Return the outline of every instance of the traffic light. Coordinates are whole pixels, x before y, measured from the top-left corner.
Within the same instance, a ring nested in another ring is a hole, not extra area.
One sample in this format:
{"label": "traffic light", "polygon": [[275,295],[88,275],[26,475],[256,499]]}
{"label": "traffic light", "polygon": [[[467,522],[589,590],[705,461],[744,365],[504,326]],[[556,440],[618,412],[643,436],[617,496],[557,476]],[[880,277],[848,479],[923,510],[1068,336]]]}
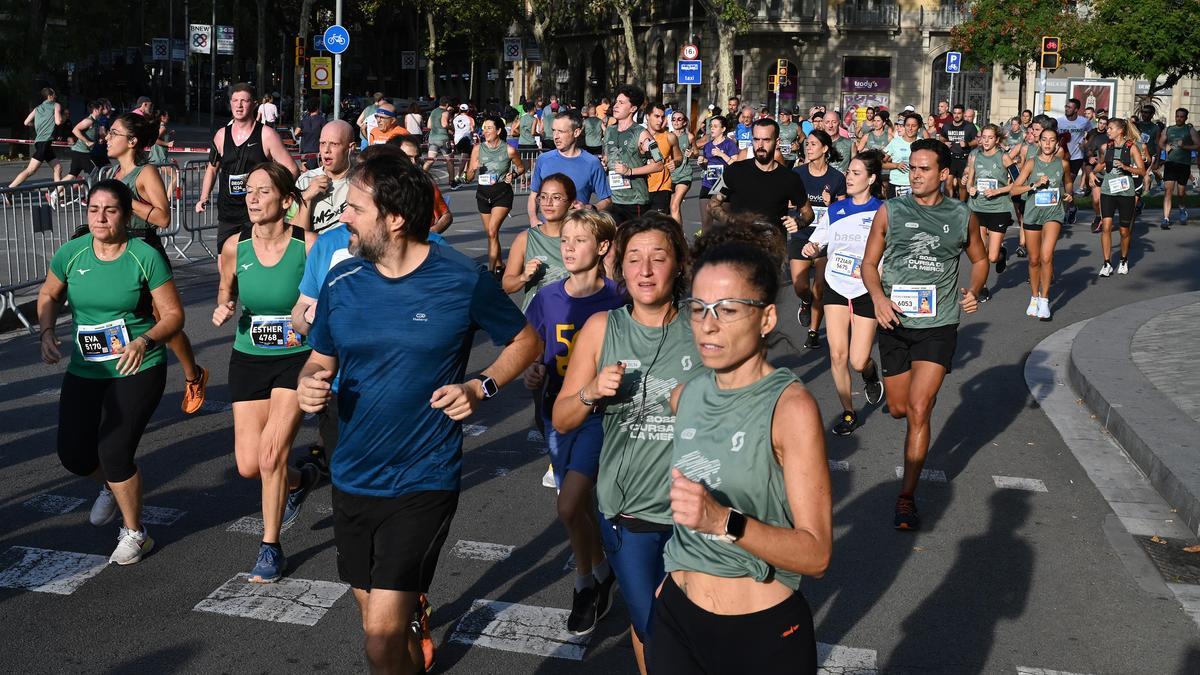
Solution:
{"label": "traffic light", "polygon": [[780,78],[777,74],[771,74],[768,78],[768,82],[771,89],[774,90],[778,89],[778,85]]}
{"label": "traffic light", "polygon": [[1059,37],[1051,36],[1044,36],[1042,39],[1041,64],[1041,68],[1049,70],[1057,69],[1060,65],[1060,49],[1061,43]]}
{"label": "traffic light", "polygon": [[788,61],[785,59],[777,59],[777,63],[776,74],[780,76],[785,76],[787,72],[788,68]]}
{"label": "traffic light", "polygon": [[304,50],[305,46],[303,40],[299,37],[295,37],[295,66],[298,67],[302,66],[304,62]]}

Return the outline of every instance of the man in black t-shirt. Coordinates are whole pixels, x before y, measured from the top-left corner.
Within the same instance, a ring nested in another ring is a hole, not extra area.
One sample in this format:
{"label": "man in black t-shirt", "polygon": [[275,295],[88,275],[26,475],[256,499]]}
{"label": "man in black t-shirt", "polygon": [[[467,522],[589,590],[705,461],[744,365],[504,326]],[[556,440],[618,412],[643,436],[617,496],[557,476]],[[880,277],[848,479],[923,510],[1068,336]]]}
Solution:
{"label": "man in black t-shirt", "polygon": [[944,188],[947,195],[955,196],[962,201],[967,201],[967,186],[959,185],[967,164],[970,150],[977,145],[977,130],[974,124],[965,120],[964,113],[966,108],[961,104],[954,104],[951,122],[941,125],[938,133],[942,139],[949,147],[951,156],[950,174],[946,181]]}
{"label": "man in black t-shirt", "polygon": [[[754,213],[762,216],[764,220],[778,227],[784,237],[812,223],[814,217],[802,178],[775,160],[779,133],[778,123],[770,119],[761,119],[754,122],[751,129],[754,158],[731,163],[723,173],[723,187],[710,196],[709,207],[715,220],[726,221],[732,213]],[[789,205],[799,213],[799,217],[789,215]]]}

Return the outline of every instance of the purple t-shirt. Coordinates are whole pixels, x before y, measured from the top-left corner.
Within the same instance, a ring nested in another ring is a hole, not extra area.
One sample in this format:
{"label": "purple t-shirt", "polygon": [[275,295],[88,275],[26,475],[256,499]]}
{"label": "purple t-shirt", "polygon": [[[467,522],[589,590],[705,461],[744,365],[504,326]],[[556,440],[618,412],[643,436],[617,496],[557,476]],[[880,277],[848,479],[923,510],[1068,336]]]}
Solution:
{"label": "purple t-shirt", "polygon": [[626,303],[614,280],[605,279],[604,288],[586,297],[572,297],[565,291],[565,279],[546,286],[539,290],[526,310],[527,321],[544,341],[545,349],[540,362],[546,366],[547,372],[544,399],[551,407],[562,386],[571,350],[577,333],[592,314],[617,308]]}
{"label": "purple t-shirt", "polygon": [[[703,172],[701,186],[710,190],[720,179],[727,163],[723,158],[714,157],[713,152],[714,146],[711,142],[704,145],[703,152],[707,164]],[[736,157],[739,152],[737,142],[727,138],[715,145],[728,157]]]}

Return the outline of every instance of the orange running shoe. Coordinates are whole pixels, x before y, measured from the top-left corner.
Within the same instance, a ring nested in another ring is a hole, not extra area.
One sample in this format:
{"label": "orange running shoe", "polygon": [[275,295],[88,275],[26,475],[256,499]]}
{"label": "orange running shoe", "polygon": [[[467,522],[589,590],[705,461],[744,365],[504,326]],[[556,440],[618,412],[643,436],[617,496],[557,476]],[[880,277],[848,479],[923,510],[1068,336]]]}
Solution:
{"label": "orange running shoe", "polygon": [[424,658],[424,673],[432,672],[436,659],[435,643],[430,631],[429,621],[432,613],[432,607],[427,598],[427,594],[420,594],[415,617],[412,624],[413,630],[419,635],[422,653]]}
{"label": "orange running shoe", "polygon": [[189,380],[185,381],[185,388],[184,395],[181,405],[181,409],[187,414],[193,414],[201,408],[205,400],[205,388],[210,373],[204,368],[197,366],[199,374],[195,380]]}

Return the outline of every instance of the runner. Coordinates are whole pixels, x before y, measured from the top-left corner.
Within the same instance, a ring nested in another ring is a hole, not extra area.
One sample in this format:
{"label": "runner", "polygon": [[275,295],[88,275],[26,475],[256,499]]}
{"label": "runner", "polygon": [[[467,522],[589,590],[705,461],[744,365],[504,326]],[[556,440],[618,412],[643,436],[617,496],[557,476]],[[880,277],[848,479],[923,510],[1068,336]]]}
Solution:
{"label": "runner", "polygon": [[963,179],[971,149],[978,145],[977,130],[973,123],[966,121],[964,117],[964,105],[955,103],[950,122],[939,125],[939,135],[948,146],[952,157],[950,176],[944,186],[945,193],[961,201],[967,201],[968,186]]}
{"label": "runner", "polygon": [[[541,107],[538,119],[536,135],[542,137],[544,140],[552,135],[553,126],[553,122],[559,109],[558,99],[557,95],[551,95],[549,104]],[[549,150],[545,146],[543,142],[543,150]]]}
{"label": "runner", "polygon": [[246,204],[246,180],[251,169],[268,160],[281,164],[296,176],[298,168],[286,150],[277,132],[254,121],[254,88],[245,83],[237,83],[230,88],[230,106],[232,121],[214,134],[208,161],[195,211],[200,214],[206,210],[211,193],[218,180],[221,184],[217,200],[217,220],[218,230],[217,247],[218,269],[220,273],[225,256],[221,255],[225,242],[250,226]]}
{"label": "runner", "polygon": [[1112,275],[1113,269],[1109,260],[1112,247],[1112,227],[1115,211],[1120,211],[1120,258],[1117,273],[1123,275],[1128,274],[1128,258],[1132,237],[1132,229],[1135,218],[1135,177],[1144,176],[1147,170],[1143,156],[1136,143],[1128,137],[1129,129],[1126,121],[1118,117],[1108,121],[1107,132],[1109,142],[1101,148],[1102,161],[1093,174],[1093,183],[1099,187],[1099,201],[1102,218],[1101,247],[1104,262],[1098,276],[1107,277]]}
{"label": "runner", "polygon": [[486,116],[482,122],[481,129],[484,141],[470,151],[465,176],[467,181],[475,181],[477,176],[476,202],[488,240],[488,269],[499,277],[505,275],[499,236],[501,226],[513,206],[513,181],[525,173],[525,168],[517,151],[506,143],[501,136],[504,126],[503,120],[495,116]]}
{"label": "runner", "polygon": [[502,289],[509,294],[520,291],[524,293],[520,308],[525,312],[541,288],[564,279],[569,275],[561,256],[561,245],[562,227],[577,198],[574,182],[566,174],[556,173],[543,178],[538,195],[538,200],[543,221],[518,234],[513,240],[502,280]]}
{"label": "runner", "polygon": [[[438,558],[458,503],[462,469],[462,420],[532,363],[539,353],[537,337],[491,276],[451,247],[426,243],[432,212],[432,182],[421,170],[403,158],[382,154],[354,167],[343,220],[351,234],[351,253],[357,256],[334,267],[322,287],[310,338],[313,349],[297,384],[301,411],[319,413],[331,396],[330,381],[338,374],[342,424],[337,453],[332,458],[334,528],[340,578],[352,586],[363,620],[365,654],[372,672],[417,673],[424,665],[418,633],[405,620],[415,615],[433,579]],[[475,330],[482,327],[503,350],[479,375],[461,383]]]}
{"label": "runner", "polygon": [[[1003,244],[1006,231],[1013,221],[1014,211],[1012,204],[1012,177],[1009,169],[1016,164],[998,148],[999,128],[992,124],[984,125],[979,137],[979,147],[971,151],[963,179],[969,195],[968,206],[980,228],[980,236],[985,245],[989,263],[994,264],[997,275],[1003,273],[1007,264],[1007,250]],[[977,297],[980,302],[986,302],[992,297],[985,281]]]}
{"label": "runner", "polygon": [[930,115],[930,121],[936,125],[936,132],[939,136],[943,126],[953,121],[953,116],[951,112],[950,105],[947,100],[941,100],[937,102],[937,113]]}
{"label": "runner", "polygon": [[738,109],[737,125],[731,133],[731,137],[737,144],[738,152],[745,152],[752,151],[753,146],[752,129],[751,129],[754,119],[754,112],[752,107],[748,105],[743,105]]}
{"label": "runner", "polygon": [[[1107,130],[1108,119],[1106,115],[1101,115],[1094,119],[1096,126],[1087,132],[1083,144],[1084,160],[1082,185],[1091,188],[1092,203],[1095,213],[1091,229],[1093,233],[1099,233],[1101,229],[1101,220],[1100,209],[1094,208],[1100,204],[1100,197],[1099,184],[1093,181],[1093,174],[1104,161],[1104,155],[1103,150],[1109,141]],[[1078,188],[1075,194],[1080,194]],[[1081,187],[1085,192],[1087,188]]]}
{"label": "runner", "polygon": [[[132,199],[131,213],[125,224],[126,235],[142,240],[161,255],[165,264],[170,268],[170,262],[157,230],[169,228],[171,224],[171,212],[168,197],[159,171],[146,163],[146,157],[142,149],[150,144],[155,137],[157,128],[153,121],[135,113],[126,113],[117,118],[108,132],[107,152],[118,164],[113,176],[131,189]],[[184,394],[180,409],[187,414],[196,413],[203,405],[209,372],[197,364],[191,341],[180,327],[165,343],[178,358],[185,377]],[[152,312],[158,321],[162,309],[155,304]]]}
{"label": "runner", "polygon": [[576,331],[581,328],[592,314],[619,309],[625,302],[615,282],[605,278],[602,262],[616,234],[615,224],[607,214],[584,209],[572,211],[562,226],[560,255],[569,277],[545,286],[525,309],[528,321],[541,338],[545,348],[541,358],[526,370],[525,384],[537,397],[552,461],[555,485],[560,491],[557,500],[558,517],[567,530],[575,562],[575,581],[570,614],[567,621],[567,629],[578,636],[590,633],[601,618],[597,609],[609,610],[615,577],[603,552],[595,506],[595,489],[603,438],[602,413],[590,414],[578,429],[566,434],[557,433],[551,423],[553,405],[562,387]]}
{"label": "runner", "polygon": [[663,170],[663,158],[653,137],[646,128],[635,122],[636,115],[645,102],[645,94],[640,88],[627,84],[619,88],[611,111],[617,123],[608,129],[605,141],[604,163],[612,196],[612,202],[608,209],[618,226],[631,219],[643,215],[650,206],[647,177]]}
{"label": "runner", "polygon": [[[469,113],[470,107],[465,103],[458,106],[459,112],[453,117],[452,124],[454,133],[452,146],[447,155],[448,168],[451,172],[451,189],[456,189],[464,182],[468,182],[464,176],[453,173],[452,167],[453,157],[457,155],[462,155],[468,160],[472,156],[474,145],[475,119]],[[463,166],[464,174],[467,168]]]}
{"label": "runner", "polygon": [[452,188],[456,183],[456,175],[453,169],[453,162],[449,156],[452,151],[450,133],[452,115],[451,110],[451,100],[447,97],[442,97],[439,102],[439,106],[432,110],[426,122],[428,154],[423,167],[424,172],[428,173],[440,155],[447,155],[447,163],[448,179]]}
{"label": "runner", "polygon": [[1026,194],[1024,225],[1026,233],[1030,282],[1032,295],[1026,314],[1044,320],[1050,320],[1051,314],[1048,297],[1053,274],[1053,254],[1065,217],[1063,201],[1073,201],[1070,163],[1059,154],[1057,130],[1043,127],[1040,134],[1037,154],[1026,160],[1011,190],[1016,195]]}
{"label": "runner", "polygon": [[831,152],[829,162],[839,173],[844,174],[854,153],[854,142],[849,138],[841,135],[842,131],[840,118],[835,110],[825,113],[823,120],[824,124],[824,131],[828,134],[833,144],[830,149],[836,150],[836,159],[834,153]]}
{"label": "runner", "polygon": [[1158,142],[1163,125],[1153,119],[1156,111],[1153,105],[1143,105],[1140,111],[1140,119],[1136,123],[1140,141],[1144,151],[1144,156],[1147,160],[1148,168],[1146,186],[1148,195],[1150,186],[1148,179],[1152,176],[1159,181],[1161,187],[1161,170],[1162,161],[1160,157]]}
{"label": "runner", "polygon": [[671,180],[674,186],[670,207],[671,216],[682,226],[682,204],[688,193],[694,178],[694,173],[692,161],[697,153],[697,143],[688,127],[688,118],[684,113],[677,111],[672,114],[671,119],[674,133],[682,156],[678,162],[671,158],[667,158],[667,165],[671,172]]}
{"label": "runner", "polygon": [[[127,234],[126,226],[133,212],[131,191],[122,183],[112,179],[96,182],[87,195],[88,233],[61,246],[51,260],[37,300],[42,361],[55,365],[62,357],[54,326],[63,303],[69,303],[75,335],[69,364],[61,386],[56,446],[61,464],[71,473],[101,482],[101,489],[88,517],[95,527],[110,524],[119,508],[122,518],[117,545],[108,562],[126,566],[140,561],[154,546],[141,520],[143,488],[142,475],[133,460],[139,441],[164,392],[166,375],[165,355],[161,344],[182,327],[184,319],[181,301],[166,261],[146,243]],[[155,320],[146,302],[147,293],[161,316]]]}
{"label": "runner", "polygon": [[130,112],[147,118],[151,118],[153,111],[153,100],[146,96],[139,96],[135,103],[135,107]]}
{"label": "runner", "polygon": [[[157,116],[157,133],[150,148],[147,160],[149,164],[156,166],[169,165],[168,152],[174,146],[174,133],[168,127],[170,120],[169,113],[165,110],[161,110]],[[173,186],[167,186],[167,192],[170,193]]]}
{"label": "runner", "polygon": [[360,144],[360,150],[364,149],[368,146],[370,133],[376,127],[377,121],[374,115],[379,105],[384,99],[384,94],[381,92],[375,92],[372,97],[372,102],[364,108],[357,119],[356,124],[360,132],[361,143]]}
{"label": "runner", "polygon": [[320,130],[318,167],[302,173],[296,180],[296,186],[303,198],[295,203],[295,211],[291,218],[291,223],[304,229],[320,233],[337,224],[346,204],[350,155],[353,145],[353,128],[343,120],[336,120],[323,126]]}
{"label": "runner", "polygon": [[603,151],[604,133],[604,123],[597,115],[596,106],[587,106],[583,111],[583,149],[590,154],[597,156],[601,155]]}
{"label": "runner", "polygon": [[539,120],[531,113],[527,111],[521,114],[513,125],[510,135],[518,138],[518,151],[535,153],[539,150],[535,136]]}
{"label": "runner", "polygon": [[[986,282],[988,265],[977,222],[964,203],[943,196],[938,190],[949,175],[950,151],[940,140],[922,139],[913,143],[909,170],[912,194],[887,201],[876,213],[862,263],[863,282],[871,296],[880,329],[878,333],[879,350],[889,414],[907,420],[902,489],[896,503],[893,525],[898,530],[919,530],[919,516],[914,497],[930,443],[930,420],[938,392],[953,364],[960,312],[973,313],[977,308],[976,295]],[[960,257],[964,249],[971,262],[970,288],[958,288]]]}
{"label": "runner", "polygon": [[649,104],[645,118],[646,126],[653,136],[659,155],[663,160],[661,170],[647,176],[647,187],[650,197],[650,208],[675,217],[672,207],[672,200],[674,196],[674,188],[672,177],[673,168],[683,162],[683,156],[679,140],[671,130],[666,115],[666,108],[661,104],[656,102]]}
{"label": "runner", "polygon": [[737,143],[727,137],[727,119],[719,115],[712,118],[709,123],[709,137],[702,147],[697,162],[702,171],[701,188],[699,194],[701,222],[701,232],[709,228],[713,218],[713,206],[705,203],[712,195],[712,191],[722,179],[726,167],[733,162],[738,154]]}
{"label": "runner", "polygon": [[88,103],[89,115],[76,124],[72,130],[72,135],[75,140],[70,149],[72,158],[68,173],[62,178],[68,181],[78,177],[88,176],[97,165],[92,159],[91,150],[99,140],[97,121],[103,109],[103,103],[98,100]]}
{"label": "runner", "polygon": [[848,199],[836,201],[817,222],[817,226],[803,250],[807,259],[824,258],[832,262],[825,267],[824,278],[826,286],[822,299],[826,317],[826,335],[829,343],[831,372],[843,411],[832,430],[835,435],[848,435],[860,426],[851,398],[850,366],[863,376],[865,400],[871,404],[879,403],[883,395],[883,386],[871,355],[877,324],[871,300],[861,279],[861,265],[867,239],[875,214],[881,206],[882,190],[882,154],[875,149],[858,154],[852,162],[845,178]]}
{"label": "runner", "polygon": [[423,134],[423,118],[419,104],[415,101],[411,102],[407,111],[404,116],[404,126],[409,135],[417,139],[421,138]]}
{"label": "runner", "polygon": [[589,153],[581,153],[579,146],[581,140],[583,120],[577,111],[567,111],[555,118],[553,133],[554,150],[538,156],[533,166],[530,182],[530,192],[526,206],[530,227],[537,227],[541,222],[538,217],[539,195],[544,178],[556,173],[566,174],[572,180],[576,195],[574,207],[581,207],[589,204],[595,199],[594,207],[599,210],[607,210],[611,203],[611,192],[605,170],[599,158]]}
{"label": "runner", "polygon": [[[1165,190],[1163,200],[1163,217],[1160,227],[1165,230],[1170,228],[1170,215],[1173,198],[1177,195],[1186,199],[1187,187],[1191,174],[1192,152],[1200,148],[1200,137],[1192,124],[1187,122],[1189,111],[1184,108],[1178,108],[1175,112],[1175,125],[1162,129],[1158,138],[1158,147],[1162,149],[1160,157],[1163,161],[1162,179]],[[1180,225],[1186,224],[1189,215],[1185,203],[1181,202],[1179,209],[1178,221]]]}
{"label": "runner", "polygon": [[888,199],[906,195],[912,192],[908,174],[911,145],[918,139],[918,135],[923,125],[923,121],[921,115],[913,111],[902,117],[899,133],[891,140],[884,150],[885,157],[882,168],[889,170],[889,177],[886,195]]}
{"label": "runner", "polygon": [[[824,219],[826,210],[833,202],[846,194],[847,186],[844,174],[832,165],[843,163],[842,158],[834,147],[835,143],[824,130],[814,130],[805,140],[805,154],[806,162],[793,170],[801,178],[807,197],[807,203],[811,204],[814,216],[810,223]],[[806,230],[801,236],[794,236],[789,243],[790,270],[794,290],[801,301],[797,316],[800,325],[808,329],[804,348],[809,349],[820,349],[819,332],[823,316],[823,304],[827,259],[823,257],[813,259],[804,254],[803,246],[811,233]],[[813,279],[810,284],[809,273],[814,269]]]}
{"label": "runner", "polygon": [[889,113],[885,109],[871,116],[869,121],[871,125],[870,129],[859,136],[858,140],[855,145],[855,152],[859,153],[871,149],[878,150],[882,153],[894,137],[894,133],[891,127]]}
{"label": "runner", "polygon": [[1020,117],[1014,116],[1008,122],[1004,129],[1004,135],[1002,147],[1006,152],[1010,151],[1024,143],[1024,140],[1026,128],[1022,125]]}
{"label": "runner", "polygon": [[[553,424],[556,432],[565,434],[579,429],[596,409],[603,408],[604,434],[596,489],[603,545],[616,576],[632,622],[632,644],[640,673],[646,675],[644,649],[655,593],[664,577],[663,550],[672,533],[668,483],[674,416],[669,408],[672,389],[703,370],[687,318],[676,309],[685,289],[688,255],[682,228],[665,214],[653,213],[632,220],[617,231],[615,281],[630,298],[630,304],[614,311],[593,314],[576,336],[562,388],[554,404]],[[602,616],[608,608],[597,607],[597,616]]]}
{"label": "runner", "polygon": [[279,117],[277,106],[273,102],[273,98],[269,93],[263,96],[261,105],[259,105],[257,113],[257,121],[267,127],[274,129]]}
{"label": "runner", "polygon": [[802,139],[800,126],[793,121],[793,110],[789,108],[784,108],[780,110],[779,124],[780,132],[778,148],[784,160],[785,167],[792,168],[795,164]]}
{"label": "runner", "polygon": [[[700,259],[692,293],[685,306],[698,352],[710,370],[675,388],[670,399],[677,423],[672,446],[670,504],[674,532],[664,552],[667,575],[655,599],[648,662],[655,675],[694,673],[816,674],[817,650],[811,610],[799,588],[803,575],[822,576],[832,554],[831,488],[817,404],[792,372],[768,363],[766,336],[777,327],[776,298],[784,246],[772,228],[744,234],[726,233],[725,242],[714,245],[719,235],[707,234],[698,240]],[[768,247],[756,240],[764,235],[775,241]]]}
{"label": "runner", "polygon": [[[1065,115],[1057,118],[1057,131],[1063,135],[1069,134],[1069,140],[1062,144],[1069,160],[1069,173],[1070,183],[1074,186],[1075,180],[1083,166],[1084,160],[1083,140],[1087,131],[1091,129],[1092,123],[1087,117],[1079,114],[1082,104],[1078,99],[1070,98],[1064,106]],[[1072,200],[1066,209],[1064,222],[1068,224],[1074,224],[1077,210]]]}
{"label": "runner", "polygon": [[[299,152],[303,155],[315,155],[319,153],[320,137],[321,131],[327,121],[321,109],[319,97],[310,97],[305,103],[305,113],[300,122],[293,130],[293,134],[300,139]],[[320,157],[311,157],[303,160],[303,169],[310,171],[318,167],[320,163]],[[353,136],[353,126],[350,132]]]}
{"label": "runner", "polygon": [[369,131],[368,140],[368,145],[381,145],[396,137],[407,135],[407,129],[398,123],[396,111],[394,105],[386,100],[377,105],[374,115],[376,123],[375,128]]}
{"label": "runner", "polygon": [[301,199],[289,170],[276,162],[265,162],[253,168],[246,177],[246,201],[251,227],[242,230],[235,245],[222,250],[224,261],[212,323],[221,327],[235,315],[238,296],[244,304],[230,358],[229,385],[233,407],[235,460],[241,477],[261,480],[263,536],[254,566],[247,580],[253,583],[273,583],[283,576],[288,565],[280,540],[281,529],[297,520],[301,506],[320,478],[318,467],[308,463],[300,470],[288,467],[289,454],[302,418],[296,395],[297,378],[311,351],[304,336],[296,331],[289,314],[296,302],[307,254],[318,235],[283,221],[292,201]]}
{"label": "runner", "polygon": [[34,128],[34,142],[28,165],[9,183],[8,188],[15,188],[37,172],[43,163],[51,163],[53,182],[59,182],[62,178],[62,168],[56,157],[52,142],[54,130],[65,122],[66,116],[56,98],[56,91],[50,88],[40,90],[44,100],[29,113],[24,120],[24,125]]}

